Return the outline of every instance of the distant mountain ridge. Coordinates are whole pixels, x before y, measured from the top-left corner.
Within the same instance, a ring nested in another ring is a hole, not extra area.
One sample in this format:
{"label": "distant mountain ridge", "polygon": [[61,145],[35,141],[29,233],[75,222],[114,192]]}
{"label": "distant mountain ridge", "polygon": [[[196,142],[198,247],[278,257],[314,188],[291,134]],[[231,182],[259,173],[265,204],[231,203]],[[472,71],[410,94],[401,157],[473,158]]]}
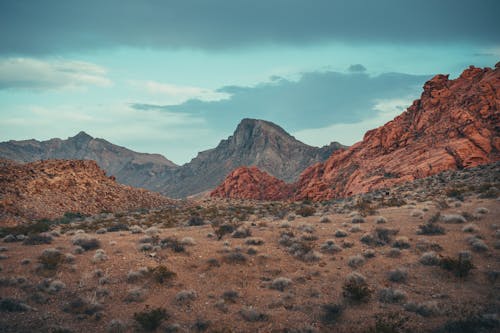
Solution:
{"label": "distant mountain ridge", "polygon": [[111,143],[103,139],[95,138],[82,131],[76,135],[65,140],[56,138],[44,141],[30,140],[15,141],[13,140],[0,143],[0,157],[22,163],[48,159],[93,160],[110,175],[115,176],[118,181],[124,184],[139,187],[151,178],[155,178],[156,174],[176,167],[178,166],[160,154],[139,153]]}
{"label": "distant mountain ridge", "polygon": [[214,188],[234,169],[241,166],[255,166],[280,179],[289,182],[296,181],[303,170],[316,163],[324,161],[335,151],[346,147],[336,142],[320,148],[307,145],[297,140],[278,125],[268,121],[253,119],[243,119],[230,137],[221,141],[217,147],[201,152],[189,162],[181,166],[176,165],[161,155],[140,153],[113,144],[103,139],[94,138],[83,131],[66,140],[54,139],[45,141],[29,140],[0,142],[0,157],[18,162],[30,162],[49,159],[78,159],[93,160],[110,175],[115,176],[118,181],[124,184],[159,192],[170,197],[179,198],[197,194]]}

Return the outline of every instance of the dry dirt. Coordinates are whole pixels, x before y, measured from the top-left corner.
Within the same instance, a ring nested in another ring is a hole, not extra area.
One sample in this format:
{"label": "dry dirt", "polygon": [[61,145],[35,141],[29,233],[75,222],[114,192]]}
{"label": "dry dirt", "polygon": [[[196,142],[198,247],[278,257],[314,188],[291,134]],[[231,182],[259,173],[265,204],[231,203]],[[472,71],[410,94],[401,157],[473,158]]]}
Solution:
{"label": "dry dirt", "polygon": [[[210,225],[159,229],[160,240],[171,235],[178,238],[191,237],[197,244],[186,246],[186,252],[175,253],[170,249],[138,250],[139,240],[147,235],[124,231],[90,235],[98,239],[107,257],[103,262],[94,262],[95,249],[74,255],[74,263],[64,263],[48,278],[61,281],[66,285],[62,290],[50,293],[38,286],[49,274],[37,268],[39,256],[45,248],[57,248],[64,254],[73,252],[72,235],[66,234],[54,238],[51,244],[37,245],[24,245],[20,242],[0,243],[5,248],[0,261],[0,297],[19,300],[31,308],[24,312],[0,312],[0,332],[106,332],[111,319],[122,320],[128,333],[140,329],[134,318],[134,313],[159,307],[164,308],[170,316],[157,330],[168,331],[177,327],[179,332],[195,332],[205,329],[209,332],[397,332],[425,332],[444,328],[447,322],[470,318],[489,318],[498,324],[500,278],[495,280],[500,271],[500,259],[498,245],[500,207],[498,199],[471,198],[456,207],[441,209],[433,202],[379,209],[376,216],[368,216],[365,223],[353,224],[349,214],[328,214],[331,223],[320,223],[321,216],[299,217],[292,221],[265,219],[243,222],[251,230],[251,237],[261,238],[264,244],[251,246],[257,254],[248,255],[247,238],[234,238],[229,234],[220,239],[207,236],[215,231]],[[423,242],[439,244],[442,248],[438,255],[456,257],[460,251],[471,251],[474,268],[467,277],[460,278],[438,266],[425,266],[418,261],[424,251],[416,245]],[[317,236],[317,240],[307,241],[319,253],[322,242],[331,239],[343,249],[335,254],[322,253],[318,261],[306,262],[293,256],[279,243],[280,233],[292,230],[297,237],[304,234]],[[416,229],[438,211],[442,214],[469,213],[476,216],[472,222],[479,230],[472,233],[462,231],[464,223],[438,223],[447,230],[445,235],[417,235]],[[377,226],[399,230],[395,238],[406,235],[410,244],[409,249],[402,249],[399,257],[390,257],[391,245],[369,246],[359,240],[364,233],[373,231]],[[368,302],[355,303],[344,298],[342,288],[346,276],[355,270],[365,276],[372,293]],[[127,273],[145,267],[156,267],[161,263],[177,274],[169,283],[160,284],[147,276],[134,283],[127,281]],[[62,308],[76,295],[103,307],[95,313],[83,314],[65,313]],[[381,303],[378,292],[388,286],[405,292],[406,298],[397,303]],[[435,311],[427,317],[405,310],[405,304],[410,302],[427,303]],[[344,312],[332,323],[326,323],[323,317],[325,304],[340,304]],[[373,249],[376,255],[357,268],[348,266],[349,256],[361,254],[368,249]],[[390,270],[405,267],[408,271],[407,282],[390,282],[387,275]],[[465,238],[479,234],[488,247],[486,251],[474,251]],[[240,250],[247,259],[243,264],[223,261],[224,254]],[[129,290],[138,287],[145,291],[144,299],[138,302],[125,302]],[[175,297],[182,290],[194,290],[197,298],[180,305]],[[290,278],[291,284],[281,291],[270,288],[272,281],[279,277]],[[254,322],[243,319],[240,311],[249,306],[258,312]],[[233,302],[221,300],[222,294],[231,289],[239,294]],[[337,228],[348,232],[345,238],[334,237]],[[385,216],[386,224],[375,224],[377,216]],[[488,214],[474,214],[478,207],[487,208]],[[423,210],[423,217],[411,216],[415,210]],[[346,240],[354,243],[349,249],[341,246]],[[209,265],[208,260],[216,258],[220,266]],[[104,279],[95,276],[95,270],[102,270]],[[34,294],[44,296],[36,302],[32,300]],[[361,231],[349,232],[355,224]],[[383,324],[393,330],[381,331]],[[496,330],[486,325],[485,331]],[[27,258],[31,263],[20,264]],[[101,296],[104,290],[110,295]]]}

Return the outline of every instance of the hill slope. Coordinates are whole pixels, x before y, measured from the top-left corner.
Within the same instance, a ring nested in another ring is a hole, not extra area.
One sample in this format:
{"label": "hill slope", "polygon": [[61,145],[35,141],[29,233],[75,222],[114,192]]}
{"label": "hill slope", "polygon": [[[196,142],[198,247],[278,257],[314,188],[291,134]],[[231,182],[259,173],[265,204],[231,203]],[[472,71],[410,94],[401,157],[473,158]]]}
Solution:
{"label": "hill slope", "polygon": [[61,217],[65,212],[79,212],[85,214],[96,214],[105,211],[115,212],[146,208],[160,207],[172,204],[174,201],[155,193],[119,184],[111,177],[107,177],[105,173],[94,161],[76,160],[54,160],[40,161],[24,164],[19,164],[6,160],[0,160],[0,221],[12,217],[18,216],[30,219],[53,218]]}

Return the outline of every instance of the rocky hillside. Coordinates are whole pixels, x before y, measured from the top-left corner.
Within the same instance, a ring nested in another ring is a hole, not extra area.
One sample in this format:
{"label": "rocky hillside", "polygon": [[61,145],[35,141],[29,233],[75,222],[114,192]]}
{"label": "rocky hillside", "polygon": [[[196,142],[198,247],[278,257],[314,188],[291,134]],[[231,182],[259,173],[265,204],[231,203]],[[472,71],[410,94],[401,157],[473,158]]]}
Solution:
{"label": "rocky hillside", "polygon": [[224,197],[228,196],[232,198],[244,199],[267,200],[282,200],[288,198],[293,192],[293,186],[283,181],[271,176],[267,173],[260,170],[256,167],[241,167],[234,170],[227,178],[228,180],[212,192],[212,196],[217,196]]}
{"label": "rocky hillside", "polygon": [[125,184],[137,187],[141,187],[147,182],[151,182],[160,174],[177,166],[163,156],[158,154],[154,154],[138,153],[123,147],[115,145],[105,140],[93,137],[84,132],[80,132],[75,136],[64,140],[56,138],[45,141],[30,140],[16,141],[12,140],[7,142],[0,143],[0,157],[19,162],[31,162],[40,160],[55,159],[76,159],[93,160],[110,175],[115,176],[118,181]]}
{"label": "rocky hillside", "polygon": [[[500,160],[500,62],[494,69],[469,67],[456,79],[450,81],[447,75],[437,75],[425,84],[421,98],[417,100],[402,114],[386,124],[365,134],[364,139],[346,150],[337,151],[325,162],[314,165],[305,170],[296,184],[295,199],[310,199],[318,201],[347,196],[393,185],[435,174],[445,170],[467,168]],[[218,189],[225,188],[234,180],[229,178],[212,194],[216,196],[227,196],[242,197],[234,191],[224,193]]]}
{"label": "rocky hillside", "polygon": [[175,202],[156,193],[119,184],[111,177],[107,177],[105,173],[94,161],[84,160],[51,160],[20,164],[6,160],[0,160],[0,221],[7,220],[16,216],[30,219],[53,218],[61,217],[67,212],[77,212],[85,214],[96,214],[105,211],[116,212],[147,208],[162,207]]}
{"label": "rocky hillside", "polygon": [[154,189],[173,197],[182,197],[212,189],[218,185],[231,171],[240,166],[255,166],[277,178],[289,182],[297,180],[301,172],[308,167],[318,162],[326,160],[334,151],[345,147],[334,141],[330,145],[319,148],[307,145],[297,140],[280,127],[270,122],[252,119],[243,119],[237,127],[234,133],[227,140],[222,140],[216,148],[202,152],[190,162],[173,171],[170,175],[165,175],[165,181],[160,185],[151,184],[148,188]]}

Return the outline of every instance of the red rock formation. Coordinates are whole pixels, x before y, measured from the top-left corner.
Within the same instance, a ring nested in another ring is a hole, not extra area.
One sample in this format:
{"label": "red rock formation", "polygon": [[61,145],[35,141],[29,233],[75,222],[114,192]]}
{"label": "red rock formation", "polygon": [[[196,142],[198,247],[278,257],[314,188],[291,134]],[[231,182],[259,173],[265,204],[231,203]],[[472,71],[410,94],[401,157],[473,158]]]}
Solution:
{"label": "red rock formation", "polygon": [[293,186],[268,174],[265,172],[261,171],[256,167],[239,167],[230,173],[226,178],[223,183],[218,186],[210,195],[213,197],[225,197],[241,199],[272,200],[283,200],[290,197],[293,192]]}
{"label": "red rock formation", "polygon": [[14,216],[19,216],[30,219],[53,218],[61,217],[65,212],[78,212],[86,214],[95,214],[104,211],[116,212],[144,208],[162,207],[175,202],[156,193],[119,184],[105,173],[94,161],[86,160],[55,160],[41,161],[25,164],[19,164],[6,160],[0,160],[0,222]]}
{"label": "red rock formation", "polygon": [[[386,124],[365,134],[364,139],[347,149],[334,152],[326,162],[313,165],[304,171],[295,185],[296,189],[293,198],[298,200],[309,199],[320,201],[360,193],[435,174],[448,169],[458,169],[485,164],[500,160],[500,62],[495,69],[469,67],[457,79],[449,80],[447,75],[438,75],[426,83],[420,99],[415,101],[405,112]],[[226,193],[241,197],[243,196],[234,192],[247,193],[244,183],[238,182],[238,189],[227,188]],[[264,192],[260,197],[267,198]]]}

